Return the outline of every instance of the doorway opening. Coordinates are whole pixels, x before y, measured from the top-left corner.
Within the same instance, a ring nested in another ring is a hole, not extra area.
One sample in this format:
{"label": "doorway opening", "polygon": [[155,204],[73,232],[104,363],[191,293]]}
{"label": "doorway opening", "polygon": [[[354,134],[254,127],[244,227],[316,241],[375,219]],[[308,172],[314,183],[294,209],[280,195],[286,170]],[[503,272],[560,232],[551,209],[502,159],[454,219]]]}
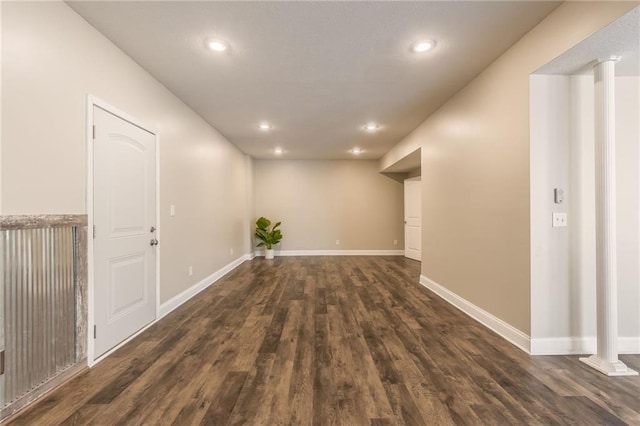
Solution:
{"label": "doorway opening", "polygon": [[403,207],[404,225],[404,241],[405,245],[404,250],[405,257],[419,261],[421,261],[422,255],[422,205],[421,154],[421,148],[417,148],[380,172],[402,183],[404,187]]}

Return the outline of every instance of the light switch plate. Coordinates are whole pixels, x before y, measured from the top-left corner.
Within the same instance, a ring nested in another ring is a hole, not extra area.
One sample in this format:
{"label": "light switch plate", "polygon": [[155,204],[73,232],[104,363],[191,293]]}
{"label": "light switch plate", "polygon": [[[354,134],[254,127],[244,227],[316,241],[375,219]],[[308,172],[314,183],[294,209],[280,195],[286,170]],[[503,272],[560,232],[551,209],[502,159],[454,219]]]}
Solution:
{"label": "light switch plate", "polygon": [[567,213],[555,212],[552,215],[552,226],[555,227],[566,227],[567,225]]}

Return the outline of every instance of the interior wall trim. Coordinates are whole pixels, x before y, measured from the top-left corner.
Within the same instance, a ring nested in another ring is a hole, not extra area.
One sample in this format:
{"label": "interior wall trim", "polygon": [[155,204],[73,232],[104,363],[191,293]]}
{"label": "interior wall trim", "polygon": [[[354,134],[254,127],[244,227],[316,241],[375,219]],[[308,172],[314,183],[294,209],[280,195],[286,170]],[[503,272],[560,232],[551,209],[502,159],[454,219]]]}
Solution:
{"label": "interior wall trim", "polygon": [[213,284],[245,261],[253,259],[250,254],[245,254],[237,259],[211,274],[181,293],[161,304],[158,318],[156,322],[180,306],[187,301]]}
{"label": "interior wall trim", "polygon": [[[275,250],[275,256],[350,256],[404,256],[404,250]],[[264,250],[256,250],[254,254],[256,256],[264,256]]]}
{"label": "interior wall trim", "polygon": [[[595,336],[585,337],[577,337],[572,337],[531,338],[531,355],[584,355],[595,354],[597,351],[597,340]],[[621,354],[640,354],[640,336],[638,337],[618,337],[618,352]]]}
{"label": "interior wall trim", "polygon": [[88,225],[88,219],[86,214],[41,214],[39,215],[4,215],[0,216],[0,230],[19,229],[49,228],[75,226],[81,227]]}
{"label": "interior wall trim", "polygon": [[421,274],[419,283],[446,301],[486,327],[499,335],[520,349],[529,354],[530,352],[530,337],[521,331],[470,302],[425,276]]}

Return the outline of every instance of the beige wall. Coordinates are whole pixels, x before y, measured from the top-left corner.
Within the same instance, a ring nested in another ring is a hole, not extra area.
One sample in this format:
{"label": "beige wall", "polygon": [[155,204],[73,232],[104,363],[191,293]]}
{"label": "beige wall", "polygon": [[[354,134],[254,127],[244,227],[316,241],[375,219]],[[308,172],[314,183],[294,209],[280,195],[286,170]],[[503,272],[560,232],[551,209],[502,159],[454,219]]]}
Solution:
{"label": "beige wall", "polygon": [[422,147],[423,215],[423,251],[422,274],[526,333],[530,333],[529,181],[529,74],[635,6],[636,2],[566,2],[557,9],[383,157],[379,169],[384,169],[418,148]]}
{"label": "beige wall", "polygon": [[[254,189],[255,193],[254,222],[257,217],[264,216],[274,221],[281,221],[284,236],[280,250],[400,250],[404,248],[403,223],[403,184],[378,173],[378,162],[362,160],[320,161],[274,160],[254,160]],[[334,243],[340,239],[340,246]],[[398,241],[397,245],[392,244],[394,240]]]}
{"label": "beige wall", "polygon": [[638,342],[635,353],[640,353],[640,146],[640,77],[616,77],[616,170],[617,214],[618,272],[619,332],[621,336],[629,336],[636,337]]}
{"label": "beige wall", "polygon": [[245,221],[247,225],[245,228],[244,253],[251,253],[254,251],[253,240],[254,227],[255,219],[253,214],[254,210],[254,159],[250,156],[246,154],[245,180],[246,190],[245,192],[246,202]]}
{"label": "beige wall", "polygon": [[[2,179],[2,214],[86,213],[85,197],[87,167],[85,142],[86,96],[91,94],[137,118],[159,132],[161,233],[161,302],[166,301],[240,256],[246,250],[246,158],[234,146],[66,5],[58,2],[3,2],[2,21]],[[170,204],[176,205],[176,217],[168,217]],[[191,264],[195,274],[189,277],[187,272]]]}
{"label": "beige wall", "polygon": [[408,173],[407,171],[407,178],[421,177],[421,168],[417,168],[412,170],[411,169]]}
{"label": "beige wall", "polygon": [[[594,120],[594,75],[533,75],[531,79],[531,259],[532,339],[542,339],[553,338],[571,339],[581,354],[595,350],[596,321],[596,274]],[[617,253],[619,336],[639,338],[640,334],[639,238],[640,152],[637,144],[640,139],[640,77],[627,77],[615,78],[616,118]],[[568,212],[567,227],[554,229],[551,225],[552,212]],[[563,188],[565,197],[563,204],[555,204],[552,196],[554,188]],[[629,351],[629,346],[621,341],[618,346],[621,351]],[[585,350],[583,344],[589,340],[591,346]]]}

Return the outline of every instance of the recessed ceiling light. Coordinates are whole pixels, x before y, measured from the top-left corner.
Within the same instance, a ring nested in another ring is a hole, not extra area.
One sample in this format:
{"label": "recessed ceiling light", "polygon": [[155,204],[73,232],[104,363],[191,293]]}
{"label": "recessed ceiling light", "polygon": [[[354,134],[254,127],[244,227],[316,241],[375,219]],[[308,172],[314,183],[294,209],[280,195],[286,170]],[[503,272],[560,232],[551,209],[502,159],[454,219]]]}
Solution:
{"label": "recessed ceiling light", "polygon": [[274,153],[277,155],[281,155],[283,152],[282,148],[278,147],[277,146],[274,150]]}
{"label": "recessed ceiling light", "polygon": [[433,40],[423,40],[415,43],[411,46],[411,50],[416,53],[421,53],[426,52],[433,49],[437,43]]}
{"label": "recessed ceiling light", "polygon": [[227,50],[229,47],[228,43],[226,41],[219,39],[209,39],[206,43],[208,48],[213,51],[219,52],[223,52]]}
{"label": "recessed ceiling light", "polygon": [[355,147],[348,152],[352,153],[354,155],[359,155],[364,152],[364,151],[357,147]]}
{"label": "recessed ceiling light", "polygon": [[262,130],[270,130],[272,127],[269,123],[265,122],[263,122],[259,124],[259,128]]}
{"label": "recessed ceiling light", "polygon": [[371,122],[364,126],[364,129],[367,131],[373,132],[379,129],[379,125],[375,123]]}

